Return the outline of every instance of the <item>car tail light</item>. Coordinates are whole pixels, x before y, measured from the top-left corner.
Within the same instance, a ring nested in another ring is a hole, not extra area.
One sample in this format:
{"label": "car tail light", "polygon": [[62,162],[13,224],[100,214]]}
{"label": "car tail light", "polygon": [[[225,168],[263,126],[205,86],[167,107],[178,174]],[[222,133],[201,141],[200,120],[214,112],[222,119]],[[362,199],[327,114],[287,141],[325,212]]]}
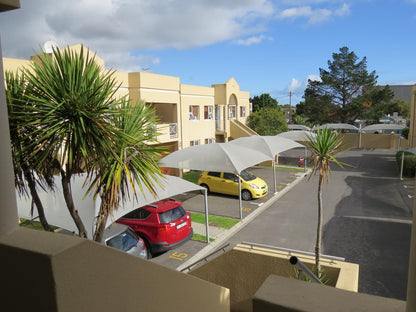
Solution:
{"label": "car tail light", "polygon": [[203,174],[202,174],[198,177],[201,178],[202,178]]}
{"label": "car tail light", "polygon": [[159,231],[164,232],[162,231],[167,231],[169,227],[168,225],[160,225],[159,227]]}

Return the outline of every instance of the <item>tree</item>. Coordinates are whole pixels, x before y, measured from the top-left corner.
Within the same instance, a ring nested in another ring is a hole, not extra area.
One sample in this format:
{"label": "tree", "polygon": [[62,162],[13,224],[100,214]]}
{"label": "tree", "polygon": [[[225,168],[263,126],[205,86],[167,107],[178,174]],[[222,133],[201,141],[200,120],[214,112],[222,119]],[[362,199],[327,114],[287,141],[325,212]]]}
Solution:
{"label": "tree", "polygon": [[266,107],[261,109],[257,112],[252,113],[248,118],[247,123],[248,121],[248,126],[258,133],[260,135],[275,135],[282,132],[288,131],[288,127],[280,108],[270,108]]}
{"label": "tree", "polygon": [[277,108],[278,106],[278,101],[270,96],[270,94],[266,93],[264,93],[259,96],[255,96],[251,98],[250,99],[251,104],[252,102],[253,112],[258,112],[260,109],[265,108]]}
{"label": "tree", "polygon": [[[341,47],[339,53],[333,53],[333,61],[328,60],[328,70],[320,68],[320,80],[309,80],[304,96],[305,100],[303,110],[305,117],[318,120],[327,121],[336,121],[346,123],[353,123],[357,118],[361,119],[370,113],[379,112],[376,107],[383,105],[391,99],[390,94],[383,89],[376,88],[377,76],[375,71],[367,72],[367,61],[366,56],[360,61],[353,51],[349,51],[348,47]],[[321,119],[315,116],[319,113],[319,108],[322,104],[324,108],[324,115]]]}
{"label": "tree", "polygon": [[334,162],[341,167],[343,166],[334,156],[341,151],[343,147],[343,141],[341,133],[327,128],[317,129],[316,136],[308,136],[307,144],[309,146],[314,158],[314,165],[311,176],[315,176],[319,172],[317,197],[318,201],[318,213],[317,232],[315,248],[315,263],[317,271],[317,277],[321,278],[321,269],[320,260],[322,241],[323,206],[322,195],[322,185],[325,178],[328,184],[329,180],[329,175],[331,171],[329,163]]}
{"label": "tree", "polygon": [[157,120],[154,110],[143,101],[132,105],[131,101],[123,98],[120,107],[120,113],[115,120],[116,125],[129,139],[117,140],[115,147],[121,162],[113,157],[107,161],[107,165],[98,172],[92,185],[101,185],[96,189],[95,193],[101,197],[101,202],[94,239],[100,242],[105,228],[108,216],[112,215],[114,209],[118,208],[120,203],[130,196],[129,190],[132,190],[134,196],[138,196],[133,182],[137,182],[141,192],[144,187],[154,192],[154,187],[153,183],[158,183],[161,172],[157,161],[160,159],[162,148],[148,144],[156,142],[156,132],[153,130]]}
{"label": "tree", "polygon": [[[46,160],[55,158],[60,175],[64,197],[68,209],[77,227],[81,237],[86,237],[85,227],[74,204],[71,188],[71,177],[75,174],[82,172],[88,172],[88,178],[97,181],[108,181],[105,191],[110,187],[110,178],[97,177],[97,173],[111,175],[115,171],[109,171],[111,166],[124,166],[126,161],[122,159],[121,146],[134,148],[135,139],[126,134],[125,130],[118,127],[119,118],[123,110],[119,107],[124,103],[115,94],[118,88],[112,71],[106,71],[98,65],[82,46],[79,52],[72,51],[68,48],[62,51],[54,49],[51,56],[43,52],[38,63],[34,63],[31,69],[25,71],[26,80],[33,90],[29,98],[30,104],[25,119],[25,124],[35,126],[34,134],[37,139],[26,146],[36,161],[35,168],[41,168]],[[141,175],[133,174],[126,170],[130,184],[135,182],[136,175],[146,178],[146,172],[150,167],[143,166]],[[153,177],[161,171],[152,167],[156,171],[147,173]],[[101,188],[103,184],[93,184],[89,191],[97,187]],[[126,152],[129,160],[135,157]],[[108,199],[107,195],[103,194],[105,203]],[[118,196],[116,192],[111,192],[112,196]],[[138,157],[143,156],[147,151],[142,152]],[[147,186],[153,182],[143,182]],[[154,125],[149,121],[150,126]]]}
{"label": "tree", "polygon": [[[35,159],[27,152],[24,147],[30,144],[31,141],[36,140],[34,136],[35,130],[33,126],[29,125],[24,126],[21,117],[26,115],[26,108],[29,103],[27,97],[31,90],[30,86],[25,83],[22,75],[16,74],[12,72],[5,72],[6,82],[6,95],[9,120],[9,127],[11,142],[12,156],[15,179],[15,186],[21,196],[31,196],[32,202],[36,207],[41,225],[47,231],[53,231],[46,218],[43,205],[37,191],[38,186],[45,190],[46,189],[53,190],[54,186],[53,175],[53,166],[49,165],[54,162],[51,160],[44,163],[44,165],[39,171],[34,168]],[[32,207],[32,215],[33,213],[33,205]]]}
{"label": "tree", "polygon": [[410,102],[408,102],[402,99],[393,99],[389,104],[384,114],[388,114],[392,115],[396,112],[404,118],[407,119],[411,118],[410,117],[410,112],[411,106]]}

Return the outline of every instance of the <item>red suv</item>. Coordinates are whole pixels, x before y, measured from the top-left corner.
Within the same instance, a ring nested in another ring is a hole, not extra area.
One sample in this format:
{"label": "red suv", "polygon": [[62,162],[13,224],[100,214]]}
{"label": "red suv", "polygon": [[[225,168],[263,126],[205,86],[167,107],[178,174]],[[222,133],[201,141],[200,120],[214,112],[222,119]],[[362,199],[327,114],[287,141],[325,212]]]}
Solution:
{"label": "red suv", "polygon": [[182,203],[171,199],[167,199],[148,205],[138,208],[125,215],[116,221],[129,226],[141,237],[145,240],[148,250],[154,255],[176,247],[184,243],[191,238],[193,234],[193,230],[191,226],[191,215],[182,208]]}

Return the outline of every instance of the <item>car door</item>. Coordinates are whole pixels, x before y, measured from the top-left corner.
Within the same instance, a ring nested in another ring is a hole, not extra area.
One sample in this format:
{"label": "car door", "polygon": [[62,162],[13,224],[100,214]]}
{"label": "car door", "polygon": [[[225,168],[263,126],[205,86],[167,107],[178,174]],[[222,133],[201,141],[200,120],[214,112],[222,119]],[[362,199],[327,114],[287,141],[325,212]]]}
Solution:
{"label": "car door", "polygon": [[208,185],[210,191],[213,192],[220,192],[221,188],[221,180],[222,180],[221,176],[221,172],[218,172],[211,171],[207,172],[206,178],[204,182]]}
{"label": "car door", "polygon": [[221,181],[222,185],[222,189],[221,193],[232,195],[238,195],[238,179],[236,175],[232,173],[230,173],[224,172],[222,175],[223,179]]}

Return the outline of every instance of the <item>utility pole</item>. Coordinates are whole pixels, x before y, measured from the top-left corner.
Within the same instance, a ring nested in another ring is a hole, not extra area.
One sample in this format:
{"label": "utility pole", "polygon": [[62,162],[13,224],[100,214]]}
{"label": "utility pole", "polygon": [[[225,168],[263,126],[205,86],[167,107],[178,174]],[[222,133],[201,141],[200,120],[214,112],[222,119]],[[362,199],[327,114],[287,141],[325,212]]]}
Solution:
{"label": "utility pole", "polygon": [[292,110],[291,103],[292,91],[289,91],[290,102],[289,105],[289,123],[292,123]]}

